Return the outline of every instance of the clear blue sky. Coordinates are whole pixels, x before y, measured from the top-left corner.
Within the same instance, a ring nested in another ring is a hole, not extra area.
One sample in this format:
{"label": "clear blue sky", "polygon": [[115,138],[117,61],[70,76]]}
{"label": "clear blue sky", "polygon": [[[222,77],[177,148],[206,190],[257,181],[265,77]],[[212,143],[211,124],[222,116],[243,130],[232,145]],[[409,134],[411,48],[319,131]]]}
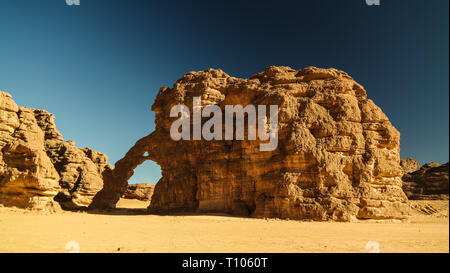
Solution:
{"label": "clear blue sky", "polygon": [[[381,6],[367,6],[364,0],[327,1],[323,0],[287,1],[213,1],[81,0],[81,6],[67,6],[64,0],[0,0],[0,90],[10,92],[19,105],[45,109],[55,114],[57,127],[66,140],[75,140],[79,148],[87,146],[107,154],[112,164],[122,157],[137,140],[154,130],[154,114],[150,109],[160,86],[170,86],[186,72],[219,67],[232,76],[247,77],[263,70],[269,65],[286,65],[298,69],[308,66],[333,67],[346,71],[365,87],[370,98],[381,107],[401,134],[401,157],[415,157],[421,164],[431,161],[443,163],[449,160],[449,0],[381,0]],[[156,183],[160,176],[159,166],[148,161],[138,168],[130,183],[143,182]]]}

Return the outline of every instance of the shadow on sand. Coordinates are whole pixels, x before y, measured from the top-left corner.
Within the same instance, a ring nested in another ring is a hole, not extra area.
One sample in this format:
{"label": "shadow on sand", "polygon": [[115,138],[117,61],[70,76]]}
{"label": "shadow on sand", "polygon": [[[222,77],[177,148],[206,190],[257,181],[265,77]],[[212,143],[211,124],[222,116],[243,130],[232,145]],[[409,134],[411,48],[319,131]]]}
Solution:
{"label": "shadow on sand", "polygon": [[224,213],[206,212],[191,212],[179,211],[169,212],[165,211],[163,212],[159,211],[155,211],[149,210],[145,208],[110,208],[112,209],[92,210],[86,210],[88,209],[81,210],[90,214],[109,215],[146,215],[169,216],[219,216],[223,217],[242,218],[253,218],[249,216],[236,215]]}

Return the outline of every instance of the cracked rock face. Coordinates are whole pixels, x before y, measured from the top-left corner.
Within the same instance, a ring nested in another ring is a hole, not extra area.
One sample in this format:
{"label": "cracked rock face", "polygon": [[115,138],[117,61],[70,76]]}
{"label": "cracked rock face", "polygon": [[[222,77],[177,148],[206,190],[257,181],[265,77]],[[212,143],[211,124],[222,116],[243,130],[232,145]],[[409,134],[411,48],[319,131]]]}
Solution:
{"label": "cracked rock face", "polygon": [[[400,134],[391,124],[385,114],[367,97],[365,89],[343,71],[310,67],[298,70],[287,67],[270,67],[246,80],[232,77],[220,70],[208,69],[204,71],[187,73],[170,88],[166,87],[161,88],[152,107],[155,114],[155,131],[137,142],[122,159],[117,162],[114,169],[104,172],[104,187],[94,199],[91,208],[113,207],[127,188],[127,181],[133,174],[134,168],[146,160],[153,160],[161,166],[163,176],[156,185],[149,209],[155,211],[225,212],[243,216],[322,220],[349,221],[355,219],[402,219],[408,216],[407,198],[402,189],[402,170],[400,166],[399,149]],[[185,104],[192,110],[192,101],[195,96],[201,97],[202,105],[218,105],[223,112],[225,105],[278,105],[278,147],[272,151],[259,151],[260,140],[210,140],[172,140],[169,133],[172,122],[178,118],[170,118],[170,108],[177,104]]]}
{"label": "cracked rock face", "polygon": [[44,110],[18,107],[12,99],[11,95],[5,92],[0,92],[0,204],[11,206],[41,210],[54,211],[62,208],[77,208],[81,206],[88,206],[94,196],[103,186],[102,171],[108,167],[106,156],[88,148],[80,149],[76,147],[73,141],[64,142],[62,136],[56,129],[53,115]]}

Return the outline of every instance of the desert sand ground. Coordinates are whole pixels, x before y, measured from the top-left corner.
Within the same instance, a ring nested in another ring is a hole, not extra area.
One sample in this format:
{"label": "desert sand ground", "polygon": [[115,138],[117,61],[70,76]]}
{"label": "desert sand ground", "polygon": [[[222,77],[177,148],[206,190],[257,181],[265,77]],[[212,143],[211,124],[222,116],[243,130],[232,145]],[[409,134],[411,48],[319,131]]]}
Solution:
{"label": "desert sand ground", "polygon": [[84,212],[64,212],[52,214],[12,208],[0,207],[0,252],[67,252],[74,247],[81,252],[221,252],[369,252],[366,246],[377,246],[381,252],[449,252],[449,201],[412,201],[413,215],[409,223],[377,222],[338,223],[334,222],[303,222],[290,220],[241,218],[222,215],[190,215],[170,216],[144,215],[144,208],[149,204],[140,201],[123,199],[119,202],[117,211],[107,214],[92,214]]}

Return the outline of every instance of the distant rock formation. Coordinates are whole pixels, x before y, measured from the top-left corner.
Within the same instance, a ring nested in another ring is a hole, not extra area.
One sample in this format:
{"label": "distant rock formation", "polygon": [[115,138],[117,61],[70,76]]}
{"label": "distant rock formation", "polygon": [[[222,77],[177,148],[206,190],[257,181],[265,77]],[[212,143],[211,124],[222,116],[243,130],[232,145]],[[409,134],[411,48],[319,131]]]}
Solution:
{"label": "distant rock formation", "polygon": [[449,163],[441,165],[434,162],[432,162],[424,165],[418,170],[408,173],[403,176],[403,189],[410,200],[437,200],[441,199],[445,200],[449,200]]}
{"label": "distant rock formation", "polygon": [[405,174],[408,173],[416,171],[420,169],[420,165],[419,164],[415,159],[411,158],[400,159],[400,165],[403,170]]}
{"label": "distant rock formation", "polygon": [[73,209],[89,205],[93,197],[103,186],[102,172],[108,167],[106,155],[100,153],[88,148],[78,149],[73,141],[64,142],[62,135],[57,131],[54,122],[54,116],[46,111],[16,106],[10,94],[0,91],[0,204],[18,207],[52,211],[60,209],[60,205],[64,208]]}
{"label": "distant rock formation", "polygon": [[128,185],[127,189],[123,196],[122,195],[123,198],[132,199],[136,199],[142,201],[150,201],[154,190],[154,185],[150,183],[139,183],[137,184],[132,184]]}
{"label": "distant rock formation", "polygon": [[[156,185],[149,209],[155,212],[162,211],[225,212],[243,216],[322,220],[349,221],[355,219],[402,219],[407,217],[409,209],[406,196],[401,188],[403,171],[400,166],[399,149],[400,134],[391,124],[385,114],[367,97],[365,89],[343,71],[310,67],[298,70],[287,67],[270,67],[246,80],[228,76],[223,70],[209,69],[199,72],[190,72],[177,81],[172,88],[162,87],[151,109],[155,112],[155,131],[137,142],[122,159],[115,164],[115,169],[104,171],[104,187],[95,197],[89,208],[94,209],[113,207],[127,188],[127,181],[133,174],[133,169],[146,160],[153,160],[161,166],[163,176]],[[173,141],[169,135],[171,123],[178,118],[170,118],[170,108],[177,104],[186,104],[192,110],[192,101],[195,96],[201,96],[203,106],[218,105],[223,112],[225,105],[278,105],[279,129],[277,150],[270,151],[259,151],[260,140],[189,140]]]}

